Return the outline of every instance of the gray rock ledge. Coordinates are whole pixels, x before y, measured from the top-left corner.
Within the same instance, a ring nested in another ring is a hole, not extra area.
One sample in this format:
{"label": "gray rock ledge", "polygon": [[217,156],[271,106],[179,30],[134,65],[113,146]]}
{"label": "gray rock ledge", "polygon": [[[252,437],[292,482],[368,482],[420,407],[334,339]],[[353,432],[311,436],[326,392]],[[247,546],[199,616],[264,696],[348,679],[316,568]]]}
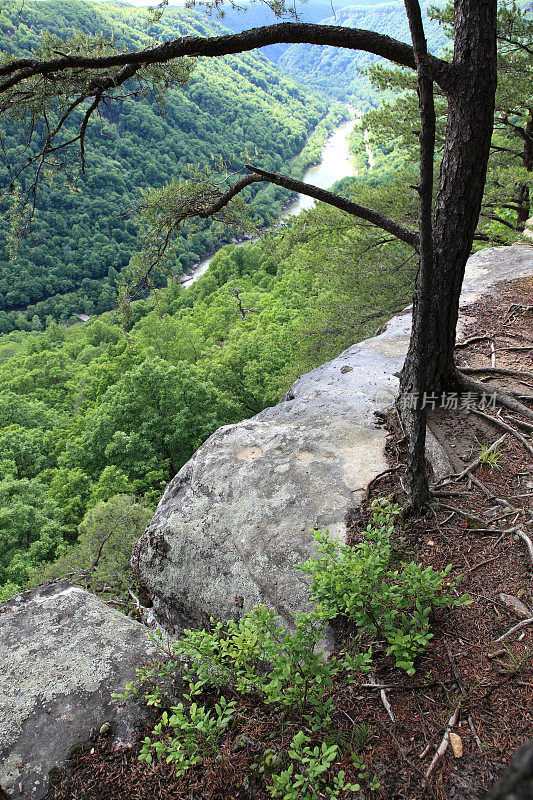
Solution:
{"label": "gray rock ledge", "polygon": [[110,723],[115,746],[129,746],[133,741],[134,726],[141,718],[143,710],[131,701],[111,702],[111,693],[121,691],[135,676],[135,669],[153,655],[153,648],[146,628],[106,605],[96,597],[65,580],[22,593],[0,605],[0,785],[9,797],[37,800],[47,794],[50,770],[63,765],[69,753],[76,744],[87,741],[93,728],[99,730],[104,722]]}
{"label": "gray rock ledge", "polygon": [[[375,411],[387,411],[393,404],[399,384],[394,374],[400,372],[409,342],[411,319],[410,308],[390,321],[385,331],[346,350],[341,355],[298,379],[283,402],[241,423],[220,428],[198,450],[167,487],[150,525],[135,547],[131,563],[139,579],[153,595],[155,609],[162,622],[178,627],[188,624],[203,625],[210,616],[231,619],[260,602],[274,608],[288,621],[293,613],[307,606],[307,583],[293,565],[308,558],[314,550],[310,529],[328,529],[331,535],[343,540],[347,509],[359,502],[366,484],[387,466],[384,454],[385,431],[377,427]],[[497,290],[497,282],[533,273],[533,248],[526,245],[482,250],[468,261],[463,293],[463,306],[485,293]],[[428,455],[437,472],[449,470],[436,441],[429,436]]]}

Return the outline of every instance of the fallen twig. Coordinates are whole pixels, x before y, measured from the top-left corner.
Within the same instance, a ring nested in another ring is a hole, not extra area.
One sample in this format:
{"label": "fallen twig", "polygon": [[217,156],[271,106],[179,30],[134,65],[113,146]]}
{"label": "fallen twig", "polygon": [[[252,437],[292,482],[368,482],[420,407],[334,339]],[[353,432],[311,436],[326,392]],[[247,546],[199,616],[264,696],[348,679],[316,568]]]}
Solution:
{"label": "fallen twig", "polygon": [[503,351],[525,351],[523,350],[529,351],[533,350],[533,346],[520,346],[502,347],[498,348],[498,350]]}
{"label": "fallen twig", "polygon": [[515,310],[522,314],[530,314],[533,310],[533,305],[525,305],[516,303],[512,303],[509,307],[507,314],[507,318],[511,312]]}
{"label": "fallen twig", "polygon": [[456,724],[459,713],[460,706],[457,706],[453,714],[450,718],[443,738],[428,768],[425,773],[425,779],[427,780],[431,774],[440,759],[444,754],[448,747],[450,739],[450,733],[455,724]]}
{"label": "fallen twig", "polygon": [[418,765],[406,756],[404,749],[393,732],[387,727],[378,721],[380,726],[394,743],[402,759],[410,768],[413,772],[423,779],[423,786],[425,791],[429,794],[432,799],[436,798],[436,794],[431,785],[428,783],[425,775]]}
{"label": "fallen twig", "polygon": [[513,395],[517,400],[522,401],[533,402],[533,395],[527,395],[519,393],[509,389],[509,393]]}
{"label": "fallen twig", "polygon": [[469,472],[479,465],[480,461],[502,444],[508,434],[504,434],[487,449],[463,469],[460,473],[447,476],[439,481],[439,484],[449,479],[454,481],[454,482],[459,480],[466,476]]}
{"label": "fallen twig", "polygon": [[450,664],[453,677],[460,691],[464,696],[465,692],[453,654],[446,639],[444,639],[444,644],[446,651]]}
{"label": "fallen twig", "polygon": [[477,745],[480,752],[483,753],[483,749],[481,741],[474,724],[472,718],[468,714],[467,719],[469,726]]}
{"label": "fallen twig", "polygon": [[388,700],[385,689],[381,689],[380,694],[381,701],[391,720],[394,724],[395,720],[394,714],[392,708]]}
{"label": "fallen twig", "polygon": [[533,567],[533,543],[529,537],[525,532],[522,527],[518,526],[513,530],[522,540],[526,544],[532,565]]}
{"label": "fallen twig", "polygon": [[499,642],[507,638],[515,632],[519,630],[528,625],[533,624],[533,617],[523,620],[515,625],[508,631],[504,634],[497,638],[495,641]]}
{"label": "fallen twig", "polygon": [[467,569],[467,573],[471,573],[475,571],[483,566],[496,560],[497,560],[502,557],[503,553],[500,553],[499,555],[483,561],[472,567],[468,570]]}
{"label": "fallen twig", "polygon": [[514,527],[507,530],[498,529],[489,527],[484,528],[473,528],[468,530],[473,533],[484,535],[490,534],[493,535],[508,535],[513,533],[517,533],[519,527]]}
{"label": "fallen twig", "polygon": [[448,491],[440,489],[432,490],[432,494],[436,497],[470,497],[470,494],[467,492],[463,492],[451,490]]}
{"label": "fallen twig", "polygon": [[522,435],[521,433],[506,423],[498,417],[494,417],[479,410],[472,407],[471,411],[475,414],[502,428],[514,436],[524,445],[531,455],[533,455],[533,448]]}
{"label": "fallen twig", "polygon": [[419,758],[422,759],[425,757],[431,748],[431,742],[426,745],[426,746],[419,755]]}

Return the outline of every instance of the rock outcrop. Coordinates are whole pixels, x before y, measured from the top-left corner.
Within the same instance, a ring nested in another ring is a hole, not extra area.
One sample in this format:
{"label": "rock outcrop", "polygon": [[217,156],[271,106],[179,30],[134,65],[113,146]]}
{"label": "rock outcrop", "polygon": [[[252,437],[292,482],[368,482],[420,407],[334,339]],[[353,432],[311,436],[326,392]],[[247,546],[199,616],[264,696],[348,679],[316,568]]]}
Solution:
{"label": "rock outcrop", "polygon": [[135,670],[154,653],[147,629],[101,602],[98,598],[65,580],[17,595],[0,606],[0,785],[10,798],[44,798],[48,789],[50,771],[62,765],[76,743],[88,741],[92,728],[98,731],[106,721],[117,746],[131,744],[134,727],[141,717],[141,709],[131,701],[112,702],[110,693],[119,691],[135,677]]}
{"label": "rock outcrop", "polygon": [[[409,310],[390,321],[385,331],[346,350],[339,357],[301,377],[281,403],[241,423],[219,429],[199,449],[168,486],[149,526],[135,548],[132,563],[139,578],[152,594],[159,618],[172,625],[201,624],[209,617],[232,618],[260,602],[276,609],[284,618],[307,605],[306,583],[292,565],[306,559],[313,552],[312,528],[329,529],[331,536],[344,538],[346,512],[359,501],[366,484],[387,466],[384,454],[385,433],[376,420],[376,411],[385,411],[393,405],[398,386],[396,374],[401,369],[409,341],[411,319]],[[533,273],[533,250],[526,245],[481,251],[469,260],[463,293],[463,305],[488,291],[499,281]],[[429,457],[437,470],[441,456],[436,442],[430,438]]]}

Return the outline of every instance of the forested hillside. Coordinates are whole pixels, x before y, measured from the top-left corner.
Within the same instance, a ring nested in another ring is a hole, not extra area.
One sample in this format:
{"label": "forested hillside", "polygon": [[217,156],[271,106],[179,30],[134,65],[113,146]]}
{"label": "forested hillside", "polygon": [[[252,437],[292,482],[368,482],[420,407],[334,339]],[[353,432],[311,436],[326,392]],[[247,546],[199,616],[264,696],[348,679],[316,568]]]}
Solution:
{"label": "forested hillside", "polygon": [[[240,3],[238,8],[232,8],[229,3],[222,3],[219,10],[222,24],[233,31],[238,32],[260,26],[274,24],[280,21],[271,8],[264,4],[246,3]],[[352,4],[349,0],[337,0],[333,3],[322,0],[309,0],[291,9],[295,14],[298,20],[303,22],[320,23],[327,18],[331,17],[333,10],[338,10]],[[262,52],[276,63],[291,45],[279,43],[262,48]],[[377,0],[366,0],[365,5],[375,5]],[[207,18],[213,18],[213,13],[206,13]],[[196,6],[201,13],[202,5]],[[292,19],[291,15],[285,16]]]}
{"label": "forested hillside", "polygon": [[[79,571],[80,546],[71,547],[79,532],[86,552],[88,535],[97,548],[112,518],[122,518],[125,496],[138,499],[135,507],[153,509],[167,483],[207,436],[221,425],[248,417],[280,399],[297,375],[375,330],[381,320],[408,303],[415,260],[408,247],[399,243],[380,244],[380,239],[343,213],[324,206],[303,214],[285,229],[254,245],[225,247],[213,260],[209,271],[188,290],[175,280],[152,299],[132,303],[132,322],[125,331],[114,312],[70,328],[52,325],[43,333],[14,332],[0,339],[0,461],[4,478],[0,483],[0,585],[8,583],[7,592],[48,575]],[[371,187],[366,192],[380,196],[384,207],[395,215],[400,195]],[[416,216],[415,204],[408,200],[401,215]],[[47,572],[42,567],[57,555],[61,561]],[[110,584],[107,578],[92,588]],[[108,546],[121,548],[114,539]]]}
{"label": "forested hillside", "polygon": [[[257,152],[265,169],[279,169],[300,152],[312,130],[326,113],[326,101],[313,97],[280,74],[262,53],[250,53],[213,60],[198,60],[187,85],[168,90],[164,109],[153,96],[128,96],[103,111],[86,132],[87,172],[79,176],[75,193],[57,181],[41,185],[31,230],[15,257],[9,260],[6,246],[7,220],[0,235],[0,332],[42,327],[52,320],[63,321],[75,313],[100,313],[115,307],[117,277],[139,245],[139,231],[131,213],[142,192],[184,175],[188,164],[206,165],[215,153],[227,163],[242,162],[244,151]],[[170,8],[159,22],[150,21],[147,11],[109,3],[89,4],[73,0],[53,0],[21,5],[9,1],[0,12],[0,45],[5,52],[24,56],[38,46],[41,29],[65,40],[79,30],[87,34],[114,37],[116,47],[131,48],[188,34],[209,35],[218,29],[217,23],[194,11]],[[172,273],[179,274],[231,235],[206,224],[200,230],[185,232],[173,245]],[[262,191],[253,208],[252,220],[260,227],[275,218],[287,193],[274,187]],[[1,144],[10,160],[18,149],[21,159],[29,158],[20,124],[4,123]],[[292,167],[298,172],[315,159],[327,129],[321,128],[312,146]],[[0,158],[0,184],[4,189],[12,178]],[[248,190],[247,197],[257,194],[256,188]],[[73,135],[69,127],[64,136]]]}
{"label": "forested hillside", "polygon": [[[383,99],[383,94],[376,91],[368,77],[360,72],[372,64],[378,63],[382,60],[365,52],[355,53],[346,49],[295,44],[289,47],[278,60],[279,66],[296,80],[308,87],[342,100],[346,100],[359,108],[375,105]],[[333,17],[329,13],[326,23],[376,31],[406,42],[410,42],[410,33],[403,2],[392,2],[368,6],[354,5],[339,9]],[[430,51],[437,54],[447,41],[445,33],[435,20],[431,20],[424,12],[424,25]],[[427,3],[422,7],[427,9]]]}

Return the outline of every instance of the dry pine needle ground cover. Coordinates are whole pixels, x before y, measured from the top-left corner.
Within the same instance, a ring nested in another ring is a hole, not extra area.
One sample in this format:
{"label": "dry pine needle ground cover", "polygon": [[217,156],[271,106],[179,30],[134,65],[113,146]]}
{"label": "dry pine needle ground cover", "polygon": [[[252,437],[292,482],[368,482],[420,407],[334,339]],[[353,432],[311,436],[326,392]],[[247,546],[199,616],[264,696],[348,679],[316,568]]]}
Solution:
{"label": "dry pine needle ground cover", "polygon": [[[441,570],[452,563],[452,576],[462,575],[459,593],[468,593],[471,603],[460,608],[439,610],[433,620],[434,639],[416,662],[417,672],[412,678],[397,669],[378,642],[374,643],[375,670],[355,684],[340,683],[335,687],[337,741],[348,743],[364,759],[369,775],[378,775],[381,788],[345,796],[371,800],[415,800],[426,797],[448,800],[481,798],[515,751],[533,732],[533,624],[517,625],[533,616],[533,546],[530,553],[526,539],[533,536],[533,424],[500,408],[475,407],[455,410],[436,409],[430,413],[429,427],[448,454],[456,475],[436,483],[436,502],[428,514],[398,523],[396,546],[403,557]],[[256,771],[246,787],[243,782],[268,748],[287,747],[296,729],[257,701],[239,699],[239,741],[229,733],[219,752],[178,779],[164,760],[150,766],[138,761],[139,745],[129,750],[114,750],[108,740],[99,736],[74,753],[67,768],[57,776],[50,800],[158,800],[194,798],[205,800],[266,798],[270,796]],[[457,351],[458,366],[496,370],[485,374],[488,394],[492,384],[516,392],[533,409],[533,282],[528,279],[498,285],[496,294],[470,306]],[[388,449],[391,467],[398,467],[372,483],[370,496],[388,496],[401,488],[404,445],[402,434],[394,414],[390,416]],[[351,514],[350,535],[354,541],[370,516],[363,508]],[[348,747],[344,767],[349,778],[357,781]],[[484,453],[483,461],[460,477],[456,477]],[[505,434],[505,438],[491,453],[486,450]],[[514,375],[497,373],[509,369]]]}

